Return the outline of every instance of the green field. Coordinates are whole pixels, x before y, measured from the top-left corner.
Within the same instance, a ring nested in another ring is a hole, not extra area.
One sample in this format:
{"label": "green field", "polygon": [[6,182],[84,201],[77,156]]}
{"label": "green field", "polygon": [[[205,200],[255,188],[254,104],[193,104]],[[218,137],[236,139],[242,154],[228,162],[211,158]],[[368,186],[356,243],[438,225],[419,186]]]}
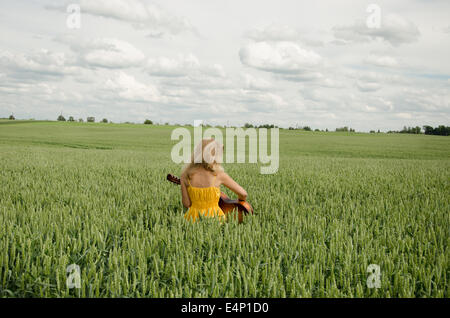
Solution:
{"label": "green field", "polygon": [[[99,124],[58,122],[0,121],[0,297],[33,297],[449,297],[450,188],[450,138],[438,136],[385,134],[327,133],[280,130],[280,168],[276,175],[261,175],[257,164],[225,164],[225,170],[246,189],[257,214],[240,225],[232,222],[221,225],[213,219],[191,224],[184,220],[179,187],[164,181],[167,173],[179,174],[181,167],[170,160],[172,127],[123,124]],[[68,289],[66,267],[74,262],[81,268],[81,289]],[[367,288],[368,264],[379,264],[381,271],[381,288]]]}

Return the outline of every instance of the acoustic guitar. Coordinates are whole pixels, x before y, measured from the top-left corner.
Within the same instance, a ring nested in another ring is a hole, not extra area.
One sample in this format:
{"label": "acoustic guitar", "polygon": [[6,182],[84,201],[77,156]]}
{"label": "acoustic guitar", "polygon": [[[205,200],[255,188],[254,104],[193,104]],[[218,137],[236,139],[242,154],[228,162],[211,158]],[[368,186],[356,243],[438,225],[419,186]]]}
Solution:
{"label": "acoustic guitar", "polygon": [[[227,215],[234,211],[237,211],[238,220],[240,224],[243,220],[244,215],[249,215],[254,213],[252,206],[246,201],[232,199],[228,197],[225,193],[221,192],[219,202],[219,206],[226,215]],[[180,179],[172,174],[167,174],[167,180],[175,184],[180,185],[181,183]]]}

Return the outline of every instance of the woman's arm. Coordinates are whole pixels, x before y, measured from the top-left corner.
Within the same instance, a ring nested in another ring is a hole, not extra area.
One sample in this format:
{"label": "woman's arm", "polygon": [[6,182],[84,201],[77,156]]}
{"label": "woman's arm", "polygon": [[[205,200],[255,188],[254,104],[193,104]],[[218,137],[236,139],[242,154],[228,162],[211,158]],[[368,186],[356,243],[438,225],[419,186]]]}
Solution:
{"label": "woman's arm", "polygon": [[186,180],[185,176],[182,175],[181,178],[181,187],[182,199],[182,203],[184,207],[189,208],[191,205],[191,203],[188,192],[187,191]]}
{"label": "woman's arm", "polygon": [[244,200],[244,202],[247,198],[247,193],[244,188],[243,188],[230,177],[229,175],[224,172],[222,172],[220,178],[223,185],[224,185],[236,194],[238,195],[239,200]]}

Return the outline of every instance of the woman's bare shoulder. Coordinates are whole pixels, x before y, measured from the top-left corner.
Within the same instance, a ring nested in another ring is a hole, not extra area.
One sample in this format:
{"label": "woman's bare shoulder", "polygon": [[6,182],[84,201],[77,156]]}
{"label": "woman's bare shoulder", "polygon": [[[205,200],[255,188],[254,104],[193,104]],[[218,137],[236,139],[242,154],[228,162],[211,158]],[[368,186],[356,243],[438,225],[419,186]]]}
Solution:
{"label": "woman's bare shoulder", "polygon": [[228,174],[224,171],[218,171],[217,174],[217,179],[222,180],[227,179],[225,178],[229,178]]}
{"label": "woman's bare shoulder", "polygon": [[192,171],[188,173],[189,172],[185,171],[181,174],[180,178],[181,182],[185,183],[187,185],[189,180],[190,180],[195,173],[195,171]]}
{"label": "woman's bare shoulder", "polygon": [[182,173],[180,176],[180,180],[181,184],[187,184],[187,178],[186,173]]}

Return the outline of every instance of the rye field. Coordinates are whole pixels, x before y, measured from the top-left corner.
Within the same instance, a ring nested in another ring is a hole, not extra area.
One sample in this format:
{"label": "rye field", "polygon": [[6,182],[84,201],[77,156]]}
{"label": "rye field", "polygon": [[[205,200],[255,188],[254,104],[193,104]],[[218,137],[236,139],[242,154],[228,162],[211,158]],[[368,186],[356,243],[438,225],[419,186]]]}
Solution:
{"label": "rye field", "polygon": [[[438,136],[387,134],[331,133],[280,130],[280,167],[275,175],[261,175],[258,164],[224,164],[225,170],[247,190],[256,215],[245,219],[243,225],[232,222],[221,225],[212,219],[193,224],[184,221],[179,187],[164,180],[168,172],[179,175],[181,167],[170,160],[172,126],[24,121],[0,121],[0,297],[449,297],[450,189],[450,138]],[[80,267],[81,288],[68,288],[66,282],[70,263]],[[371,274],[366,270],[371,263],[380,267],[379,288],[368,288],[367,280]]]}

